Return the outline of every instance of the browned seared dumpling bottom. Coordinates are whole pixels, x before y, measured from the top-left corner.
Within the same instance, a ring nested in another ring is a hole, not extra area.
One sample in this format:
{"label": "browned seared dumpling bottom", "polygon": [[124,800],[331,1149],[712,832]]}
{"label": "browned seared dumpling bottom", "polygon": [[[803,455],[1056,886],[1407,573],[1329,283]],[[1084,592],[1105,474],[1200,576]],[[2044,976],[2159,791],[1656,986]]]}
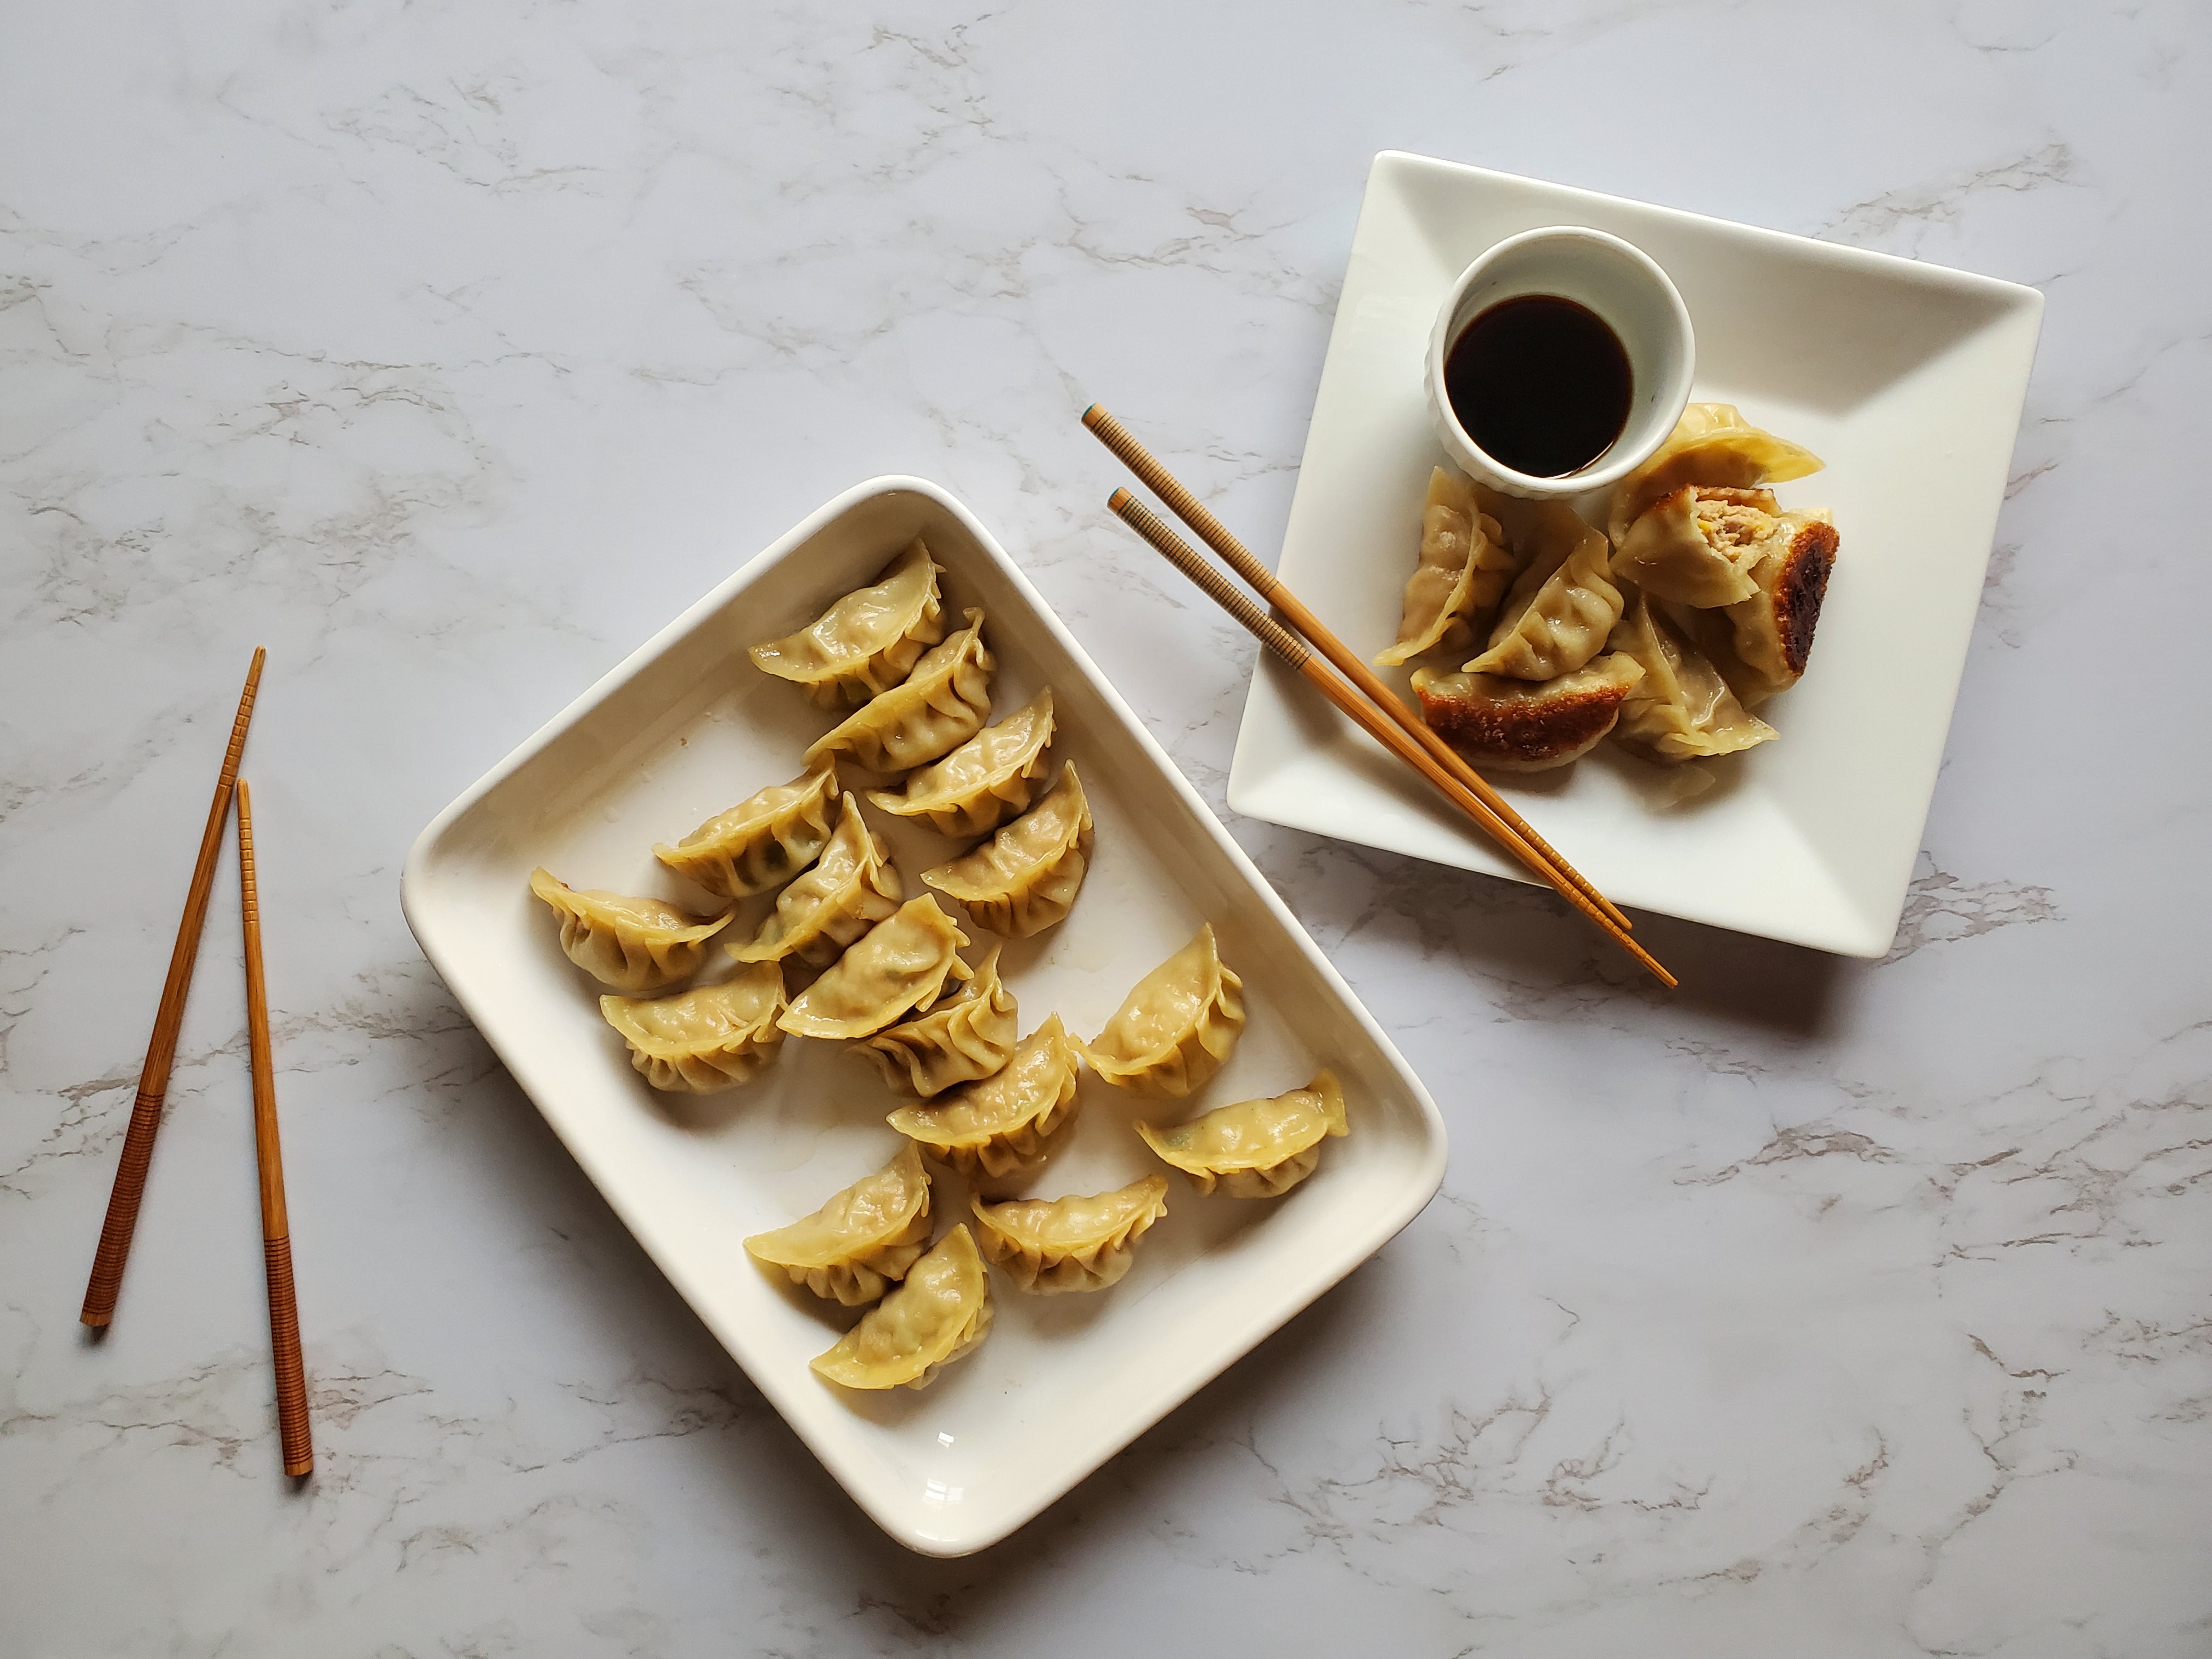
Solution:
{"label": "browned seared dumpling bottom", "polygon": [[1564,765],[1584,755],[1614,727],[1628,692],[1643,678],[1643,669],[1627,655],[1613,652],[1575,672],[1541,683],[1462,672],[1443,676],[1428,670],[1417,670],[1412,680],[1427,724],[1475,766],[1495,769],[1534,771]]}

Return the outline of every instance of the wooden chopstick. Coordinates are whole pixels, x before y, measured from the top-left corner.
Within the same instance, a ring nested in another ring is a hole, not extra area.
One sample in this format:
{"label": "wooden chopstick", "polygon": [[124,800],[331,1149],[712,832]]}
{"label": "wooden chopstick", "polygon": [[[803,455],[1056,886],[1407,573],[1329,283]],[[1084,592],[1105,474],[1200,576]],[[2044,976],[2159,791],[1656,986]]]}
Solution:
{"label": "wooden chopstick", "polygon": [[1559,854],[1469,763],[1438,736],[1269,570],[1113,416],[1095,403],[1082,416],[1084,424],[1232,568],[1392,721],[1537,854],[1546,869],[1530,862],[1508,836],[1500,842],[1536,874],[1564,892],[1563,882],[1574,889],[1624,932],[1632,927],[1630,920]]}
{"label": "wooden chopstick", "polygon": [[1316,657],[1313,649],[1267,615],[1223,574],[1123,489],[1115,490],[1109,503],[1111,509],[1261,641],[1394,755],[1415,769],[1507,848],[1521,852],[1524,862],[1665,985],[1674,988],[1677,980],[1577,888],[1567,884],[1517,838],[1486,804],[1431,758],[1424,749]]}
{"label": "wooden chopstick", "polygon": [[171,1071],[233,790],[265,658],[265,648],[256,648],[237,710],[185,902],[80,1316],[82,1323],[100,1330],[110,1325],[131,1243]]}
{"label": "wooden chopstick", "polygon": [[296,1477],[311,1474],[313,1463],[289,1232],[269,1025],[249,787],[243,779],[237,782],[238,834],[245,965],[258,1185],[283,1473]]}

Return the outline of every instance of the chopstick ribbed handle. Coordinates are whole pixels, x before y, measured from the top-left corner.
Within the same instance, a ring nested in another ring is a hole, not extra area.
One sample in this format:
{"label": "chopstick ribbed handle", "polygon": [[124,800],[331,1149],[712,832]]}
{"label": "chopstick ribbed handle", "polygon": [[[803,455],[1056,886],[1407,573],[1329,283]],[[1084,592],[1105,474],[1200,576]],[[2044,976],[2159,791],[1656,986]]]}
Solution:
{"label": "chopstick ribbed handle", "polygon": [[1169,472],[1122,424],[1100,404],[1093,404],[1082,416],[1084,424],[1166,505],[1228,562],[1242,578],[1264,597],[1272,600],[1279,580],[1172,474]]}
{"label": "chopstick ribbed handle", "polygon": [[1265,612],[1217,568],[1200,556],[1125,489],[1117,489],[1109,499],[1110,509],[1292,668],[1303,672],[1313,657],[1311,648]]}
{"label": "chopstick ribbed handle", "polygon": [[264,1240],[281,1447],[285,1474],[303,1475],[313,1471],[313,1450],[289,1235]]}

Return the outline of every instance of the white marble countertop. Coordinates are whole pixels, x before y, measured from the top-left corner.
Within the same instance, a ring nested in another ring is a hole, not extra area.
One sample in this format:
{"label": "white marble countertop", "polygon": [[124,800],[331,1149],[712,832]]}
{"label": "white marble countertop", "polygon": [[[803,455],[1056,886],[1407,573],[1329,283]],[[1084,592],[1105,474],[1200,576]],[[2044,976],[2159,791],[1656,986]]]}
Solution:
{"label": "white marble countertop", "polygon": [[[963,1654],[1261,1649],[1291,1654],[2165,1656],[2212,1645],[2212,1116],[2202,632],[2212,15],[2190,4],[1546,4],[910,9],[873,27],[837,8],[130,4],[12,9],[0,29],[0,1651],[14,1656]],[[397,873],[412,836],[461,787],[738,562],[842,487],[885,471],[937,478],[977,508],[1217,806],[1253,648],[1101,511],[1118,475],[1074,416],[1103,398],[1261,549],[1280,532],[1366,166],[1381,147],[1419,150],[1990,272],[2045,290],[2045,341],[1919,878],[1892,958],[1868,965],[1653,920],[1681,994],[1647,992],[1545,896],[1252,823],[1231,825],[1431,1084],[1455,1135],[1444,1195],[1365,1268],[1006,1546],[960,1562],[908,1556],[843,1498],[653,1268],[459,1014],[401,922]],[[222,878],[118,1324],[96,1346],[74,1320],[210,783],[247,656],[272,649],[252,745],[298,1269],[320,1468],[296,1493],[278,1474],[255,1212],[232,875]]]}

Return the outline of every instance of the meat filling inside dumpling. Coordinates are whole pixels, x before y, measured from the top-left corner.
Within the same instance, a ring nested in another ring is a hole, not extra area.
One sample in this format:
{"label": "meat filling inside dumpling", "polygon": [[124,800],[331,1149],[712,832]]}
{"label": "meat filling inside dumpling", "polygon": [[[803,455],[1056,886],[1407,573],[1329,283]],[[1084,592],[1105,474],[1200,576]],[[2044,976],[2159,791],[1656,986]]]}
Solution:
{"label": "meat filling inside dumpling", "polygon": [[878,1033],[854,1049],[874,1063],[894,1093],[921,1098],[933,1097],[956,1085],[992,1076],[1004,1067],[1015,1050],[1018,1028],[1017,999],[1000,980],[999,965],[1001,946],[994,945],[964,985],[918,1017]]}
{"label": "meat filling inside dumpling", "polygon": [[987,1335],[994,1318],[987,1271],[967,1225],[957,1224],[908,1271],[905,1279],[839,1341],[811,1362],[812,1369],[828,1380],[852,1389],[926,1388],[945,1366],[973,1351]]}
{"label": "meat filling inside dumpling", "polygon": [[745,1238],[745,1250],[762,1262],[785,1269],[793,1283],[848,1306],[863,1305],[882,1296],[889,1283],[903,1279],[927,1245],[931,1220],[931,1181],[916,1149],[908,1143],[884,1167],[833,1195],[812,1214],[782,1228]]}
{"label": "meat filling inside dumpling", "polygon": [[922,658],[902,684],[884,690],[805,751],[810,766],[840,755],[849,756],[856,764],[880,773],[902,772],[940,758],[976,734],[988,715],[995,659],[981,637],[984,612],[973,608],[964,612],[969,626],[941,642]]}
{"label": "meat filling inside dumpling", "polygon": [[1049,1200],[1024,1199],[994,1204],[972,1198],[981,1249],[988,1259],[1001,1267],[1021,1290],[1043,1294],[1101,1290],[1119,1281],[1134,1263],[1136,1241],[1166,1213],[1167,1177],[1153,1174],[1112,1192]]}
{"label": "meat filling inside dumpling", "polygon": [[530,876],[531,890],[560,918],[562,948],[569,959],[615,991],[634,995],[660,990],[695,973],[702,958],[707,940],[729,923],[730,915],[702,919],[660,900],[624,896],[599,890],[574,890],[540,866]]}
{"label": "meat filling inside dumpling", "polygon": [[1423,514],[1418,563],[1405,588],[1397,641],[1373,659],[1379,665],[1397,665],[1431,650],[1459,651],[1472,644],[1511,579],[1516,564],[1498,520],[1480,510],[1474,485],[1440,467],[1433,468]]}
{"label": "meat filling inside dumpling", "polygon": [[769,786],[700,827],[675,845],[656,844],[653,853],[662,863],[718,896],[731,898],[747,896],[788,881],[815,861],[830,840],[832,811],[840,791],[834,763],[818,766],[786,784]]}
{"label": "meat filling inside dumpling", "polygon": [[888,1116],[891,1127],[920,1144],[933,1156],[968,1176],[1003,1176],[1039,1164],[1052,1151],[1052,1139],[1079,1110],[1076,1084],[1079,1064],[1077,1050],[1055,1013],[1018,1045],[1011,1060],[992,1076],[957,1088],[925,1104],[902,1107]]}
{"label": "meat filling inside dumpling", "polygon": [[844,795],[838,825],[818,862],[785,889],[750,941],[726,948],[739,961],[771,961],[793,957],[811,966],[824,967],[854,941],[897,909],[903,885],[883,842],[868,830],[853,795]]}
{"label": "meat filling inside dumpling", "polygon": [[1759,556],[1759,545],[1771,535],[1779,509],[1771,490],[1686,486],[1659,499],[1632,523],[1613,557],[1613,573],[1657,597],[1698,607],[1714,607],[1744,599],[1758,590],[1747,571]]}
{"label": "meat filling inside dumpling", "polygon": [[905,680],[924,650],[944,637],[938,577],[941,572],[918,537],[886,568],[875,584],[844,595],[813,623],[789,636],[749,647],[751,659],[763,672],[799,684],[811,702],[823,707],[862,703]]}
{"label": "meat filling inside dumpling", "polygon": [[1207,1082],[1231,1054],[1245,1024],[1241,978],[1220,959],[1213,929],[1208,922],[1189,942],[1138,982],[1097,1039],[1076,1045],[1092,1070],[1113,1085],[1152,1097],[1183,1098]]}
{"label": "meat filling inside dumpling", "polygon": [[982,845],[949,863],[922,872],[921,881],[964,904],[977,925],[1008,937],[1029,937],[1060,921],[1068,914],[1083,884],[1096,837],[1092,817],[1073,763],[1070,762],[1043,799]]}
{"label": "meat filling inside dumpling", "polygon": [[879,808],[897,817],[925,818],[941,834],[956,837],[983,835],[1029,806],[1036,783],[1046,769],[1045,751],[1051,740],[1054,725],[1052,694],[1048,686],[1023,708],[963,744],[945,758],[909,775],[902,791],[872,790],[868,799]]}
{"label": "meat filling inside dumpling", "polygon": [[1278,1097],[1225,1105],[1181,1126],[1136,1125],[1140,1137],[1165,1161],[1186,1173],[1201,1195],[1218,1191],[1227,1197],[1250,1199],[1279,1196],[1307,1178],[1316,1168],[1323,1139],[1348,1133],[1346,1103],[1340,1085],[1332,1072],[1323,1068],[1306,1087]]}
{"label": "meat filling inside dumpling", "polygon": [[1732,404],[1694,403],[1686,407],[1670,435],[1651,456],[1616,486],[1609,505],[1607,534],[1614,547],[1624,545],[1631,526],[1653,503],[1687,485],[1744,489],[1803,477],[1820,470],[1825,463],[1809,451],[1750,424]]}
{"label": "meat filling inside dumpling", "polygon": [[705,1093],[724,1089],[750,1078],[775,1051],[785,1035],[774,1022],[786,1004],[781,967],[771,962],[750,966],[725,982],[651,1000],[604,995],[599,1001],[603,1016],[628,1043],[634,1066],[656,1090]]}
{"label": "meat filling inside dumpling", "polygon": [[1643,672],[1636,659],[1617,652],[1598,657],[1582,668],[1547,681],[1533,682],[1461,671],[1447,675],[1416,669],[1412,683],[1426,724],[1474,765],[1492,770],[1536,771],[1563,766],[1588,753],[1613,728]]}
{"label": "meat filling inside dumpling", "polygon": [[930,894],[909,901],[866,933],[792,1003],[778,1020],[783,1030],[796,1035],[833,1039],[864,1038],[893,1023],[910,1009],[927,1005],[938,996],[948,975],[965,980],[970,972],[956,952],[969,940]]}
{"label": "meat filling inside dumpling", "polygon": [[1817,509],[1781,514],[1750,572],[1758,592],[1723,610],[1731,627],[1734,664],[1722,658],[1718,663],[1743,701],[1753,707],[1794,684],[1805,671],[1837,553],[1839,538],[1827,512]]}

